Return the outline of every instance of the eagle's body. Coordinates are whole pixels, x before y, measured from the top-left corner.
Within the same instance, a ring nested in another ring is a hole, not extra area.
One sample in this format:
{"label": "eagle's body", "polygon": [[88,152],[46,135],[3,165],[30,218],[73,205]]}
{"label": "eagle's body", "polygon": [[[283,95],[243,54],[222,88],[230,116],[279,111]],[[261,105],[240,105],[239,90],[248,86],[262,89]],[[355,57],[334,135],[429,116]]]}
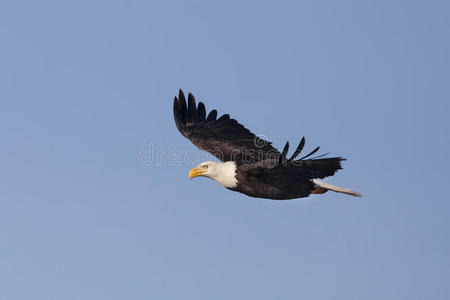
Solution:
{"label": "eagle's body", "polygon": [[257,163],[240,165],[236,171],[236,178],[239,183],[233,190],[240,192],[252,197],[265,198],[281,200],[307,197],[314,188],[312,181],[306,178],[299,172],[294,172],[287,176],[282,167],[279,167],[277,162],[273,159],[271,159]]}
{"label": "eagle's body", "polygon": [[361,195],[353,191],[333,186],[318,180],[332,175],[341,168],[340,161],[345,160],[339,157],[329,158],[310,158],[320,147],[315,148],[312,152],[299,159],[295,159],[303,149],[305,142],[304,137],[289,160],[286,155],[289,147],[288,142],[281,153],[273,147],[271,143],[256,136],[235,120],[226,115],[217,118],[217,111],[213,110],[207,116],[204,104],[200,102],[197,107],[193,95],[189,94],[187,105],[183,92],[180,90],[179,97],[174,99],[174,116],[177,127],[181,133],[198,147],[211,153],[223,162],[206,162],[191,170],[189,174],[190,178],[198,176],[209,177],[228,189],[242,193],[252,197],[282,200],[306,197],[312,193],[318,194],[331,190],[356,196]]}

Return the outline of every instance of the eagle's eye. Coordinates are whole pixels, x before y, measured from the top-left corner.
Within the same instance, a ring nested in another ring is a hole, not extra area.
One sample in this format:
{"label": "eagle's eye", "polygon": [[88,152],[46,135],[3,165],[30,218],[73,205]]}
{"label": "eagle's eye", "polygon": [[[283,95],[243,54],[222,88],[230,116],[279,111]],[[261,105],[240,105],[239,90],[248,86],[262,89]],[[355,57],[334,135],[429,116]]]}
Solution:
{"label": "eagle's eye", "polygon": [[203,165],[202,168],[207,169],[208,169],[208,165]]}

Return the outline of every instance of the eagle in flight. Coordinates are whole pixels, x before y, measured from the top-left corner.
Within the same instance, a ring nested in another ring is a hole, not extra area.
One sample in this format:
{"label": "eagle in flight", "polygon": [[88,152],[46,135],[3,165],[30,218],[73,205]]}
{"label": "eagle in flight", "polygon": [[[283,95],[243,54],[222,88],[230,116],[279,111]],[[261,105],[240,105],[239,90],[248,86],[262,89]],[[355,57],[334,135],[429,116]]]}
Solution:
{"label": "eagle in flight", "polygon": [[361,197],[361,194],[349,189],[338,187],[319,180],[335,174],[337,170],[341,169],[341,161],[346,159],[339,157],[322,158],[325,155],[311,157],[319,150],[319,146],[308,154],[298,158],[305,145],[304,136],[290,158],[286,157],[289,147],[288,141],[281,153],[273,147],[272,143],[255,135],[237,121],[226,114],[219,117],[216,109],[206,113],[205,105],[200,101],[197,106],[194,96],[189,92],[187,103],[184,93],[180,89],[178,97],[174,98],[173,110],[176,126],[182,135],[188,139],[200,149],[207,151],[218,158],[221,162],[207,161],[192,169],[188,174],[191,179],[198,176],[208,177],[216,181],[227,189],[245,194],[252,197],[279,200],[285,200],[306,197],[312,194],[320,194],[330,191]]}

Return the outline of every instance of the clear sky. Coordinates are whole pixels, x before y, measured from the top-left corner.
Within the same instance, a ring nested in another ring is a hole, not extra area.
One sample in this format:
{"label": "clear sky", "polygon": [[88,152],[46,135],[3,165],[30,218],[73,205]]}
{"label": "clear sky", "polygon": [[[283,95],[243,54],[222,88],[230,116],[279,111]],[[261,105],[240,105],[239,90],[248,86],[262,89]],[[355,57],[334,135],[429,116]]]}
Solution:
{"label": "clear sky", "polygon": [[[449,188],[450,146],[450,5],[448,1],[250,1],[22,1],[2,0],[0,8],[0,299],[98,299],[450,299],[450,195]],[[188,172],[198,161],[191,153],[204,154],[177,132],[172,115],[172,102],[179,89],[193,92],[208,108],[232,115],[255,133],[266,136],[280,149],[288,139],[294,145],[305,135],[307,151],[320,144],[321,152],[348,158],[343,169],[327,181],[362,192],[363,199],[332,193],[291,201],[274,201],[252,198],[226,190],[213,181],[203,178],[188,180]]]}

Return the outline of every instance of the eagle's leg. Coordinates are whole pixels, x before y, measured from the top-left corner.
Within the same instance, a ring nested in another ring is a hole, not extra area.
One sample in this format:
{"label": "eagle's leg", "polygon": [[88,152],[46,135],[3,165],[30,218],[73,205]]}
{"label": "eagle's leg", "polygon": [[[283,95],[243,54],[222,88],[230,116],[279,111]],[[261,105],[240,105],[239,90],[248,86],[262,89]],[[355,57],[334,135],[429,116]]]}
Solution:
{"label": "eagle's leg", "polygon": [[318,187],[316,186],[314,190],[311,191],[311,194],[322,194],[327,192],[328,190],[324,188],[320,187]]}

